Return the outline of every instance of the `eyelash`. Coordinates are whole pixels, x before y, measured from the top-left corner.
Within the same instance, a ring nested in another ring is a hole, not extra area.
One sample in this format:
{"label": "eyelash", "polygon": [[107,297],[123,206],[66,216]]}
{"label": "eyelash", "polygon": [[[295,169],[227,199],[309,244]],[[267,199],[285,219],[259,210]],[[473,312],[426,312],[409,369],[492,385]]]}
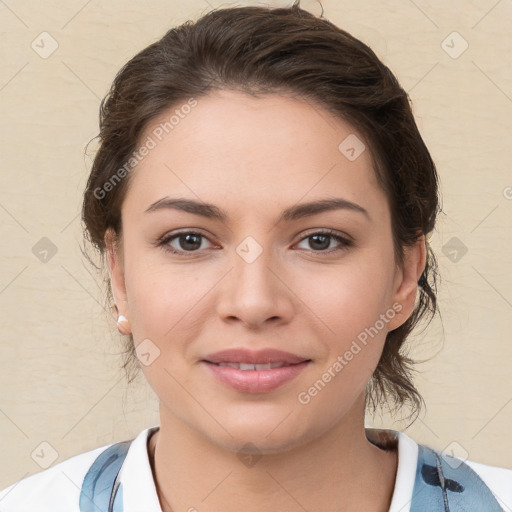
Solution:
{"label": "eyelash", "polygon": [[[316,254],[331,254],[337,252],[343,251],[354,245],[353,241],[348,238],[342,236],[333,230],[326,229],[309,233],[301,238],[298,243],[308,239],[316,235],[329,236],[342,244],[343,247],[325,250],[312,250],[310,251]],[[172,240],[184,235],[194,235],[199,236],[208,240],[208,237],[201,233],[196,231],[182,231],[176,233],[165,235],[158,240],[155,245],[162,248],[167,252],[176,255],[185,257],[193,255],[200,252],[199,250],[195,251],[189,251],[177,250],[171,247],[169,244]]]}

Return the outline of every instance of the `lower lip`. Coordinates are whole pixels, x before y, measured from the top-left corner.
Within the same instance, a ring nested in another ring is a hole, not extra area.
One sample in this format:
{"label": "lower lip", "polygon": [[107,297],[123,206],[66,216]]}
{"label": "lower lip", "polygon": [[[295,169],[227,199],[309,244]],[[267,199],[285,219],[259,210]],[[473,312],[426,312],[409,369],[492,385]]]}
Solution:
{"label": "lower lip", "polygon": [[264,393],[272,391],[287,382],[291,380],[304,370],[310,361],[305,361],[301,363],[283,367],[265,370],[241,370],[225,366],[221,366],[204,361],[202,363],[206,365],[213,374],[217,378],[224,384],[238,391],[246,393]]}

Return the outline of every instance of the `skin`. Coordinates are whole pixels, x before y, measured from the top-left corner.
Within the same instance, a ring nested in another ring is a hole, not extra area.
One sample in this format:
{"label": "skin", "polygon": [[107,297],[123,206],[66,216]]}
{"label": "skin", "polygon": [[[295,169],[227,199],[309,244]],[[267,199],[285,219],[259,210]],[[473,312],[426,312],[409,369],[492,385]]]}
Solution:
{"label": "skin", "polygon": [[[160,431],[152,437],[149,448],[159,496],[164,511],[206,510],[214,512],[277,510],[296,511],[388,511],[397,469],[397,451],[384,451],[367,440],[364,427],[364,398],[366,385],[378,363],[387,332],[404,323],[413,311],[418,279],[425,266],[425,237],[406,250],[403,268],[394,261],[390,212],[386,196],[376,181],[368,148],[352,162],[337,147],[349,135],[358,133],[349,124],[310,102],[277,94],[255,97],[225,89],[197,99],[198,103],[134,170],[122,208],[122,244],[108,231],[106,238],[112,287],[118,311],[127,318],[136,346],[148,338],[161,354],[142,371],[160,400]],[[251,395],[223,386],[200,362],[206,355],[222,349],[241,346],[256,349],[274,347],[313,360],[301,374],[272,392]],[[365,329],[373,325],[396,302],[402,309],[306,406],[297,400],[298,393],[308,390]],[[344,208],[288,222],[276,223],[281,211],[298,203],[335,197],[346,199],[367,209],[369,217]],[[151,204],[165,196],[194,199],[215,204],[229,215],[226,223],[173,209],[144,213]],[[161,236],[187,228],[202,232],[193,253],[178,237],[166,244],[185,255],[174,255],[155,245]],[[247,263],[235,250],[248,235],[254,238],[264,251],[253,263]],[[310,237],[324,228],[352,238],[351,247],[329,237],[323,246]],[[249,441],[262,457],[250,468],[237,455]],[[175,107],[148,124],[143,139],[174,112]]]}

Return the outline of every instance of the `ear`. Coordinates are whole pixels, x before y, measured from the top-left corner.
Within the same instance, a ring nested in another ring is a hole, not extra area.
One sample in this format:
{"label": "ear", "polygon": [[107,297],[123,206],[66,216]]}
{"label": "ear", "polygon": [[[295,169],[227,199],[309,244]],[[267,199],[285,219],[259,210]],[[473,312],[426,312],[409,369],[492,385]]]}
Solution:
{"label": "ear", "polygon": [[104,238],[106,249],[107,262],[113,297],[119,315],[127,316],[127,298],[124,274],[123,261],[121,252],[122,250],[118,242],[118,237],[112,228],[108,228]]}
{"label": "ear", "polygon": [[415,306],[418,287],[418,282],[424,270],[426,263],[426,247],[425,236],[423,233],[412,246],[408,246],[404,248],[404,261],[402,267],[397,269],[394,282],[393,304],[397,303],[401,305],[401,309],[388,324],[389,330],[395,329],[405,323],[412,313]]}

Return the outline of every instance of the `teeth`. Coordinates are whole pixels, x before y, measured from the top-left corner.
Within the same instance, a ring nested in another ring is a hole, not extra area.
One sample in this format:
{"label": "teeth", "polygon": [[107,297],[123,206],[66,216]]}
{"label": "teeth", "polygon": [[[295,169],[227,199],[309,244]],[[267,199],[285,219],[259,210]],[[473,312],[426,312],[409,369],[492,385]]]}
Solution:
{"label": "teeth", "polygon": [[219,366],[224,366],[242,370],[268,370],[285,366],[285,363],[270,363],[262,364],[240,363],[218,363]]}

